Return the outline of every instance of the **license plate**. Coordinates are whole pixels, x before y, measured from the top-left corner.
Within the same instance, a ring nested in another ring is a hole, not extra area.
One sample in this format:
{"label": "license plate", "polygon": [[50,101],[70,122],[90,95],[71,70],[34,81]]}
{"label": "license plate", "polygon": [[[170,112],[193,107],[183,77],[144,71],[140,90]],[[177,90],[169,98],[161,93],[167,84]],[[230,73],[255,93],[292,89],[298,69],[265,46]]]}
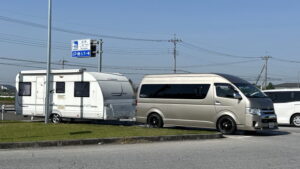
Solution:
{"label": "license plate", "polygon": [[275,126],[276,125],[272,122],[273,123],[269,123],[269,128],[274,128]]}

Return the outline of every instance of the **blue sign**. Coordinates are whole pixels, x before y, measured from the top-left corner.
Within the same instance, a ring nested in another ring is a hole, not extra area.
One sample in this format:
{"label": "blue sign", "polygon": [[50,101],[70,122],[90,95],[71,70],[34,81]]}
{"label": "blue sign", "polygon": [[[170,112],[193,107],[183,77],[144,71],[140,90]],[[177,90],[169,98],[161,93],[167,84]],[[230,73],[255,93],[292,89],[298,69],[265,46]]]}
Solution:
{"label": "blue sign", "polygon": [[81,40],[73,40],[72,43],[72,57],[91,57],[91,40],[89,39],[83,39]]}
{"label": "blue sign", "polygon": [[90,57],[91,55],[91,51],[89,50],[85,50],[83,51],[72,51],[72,57]]}

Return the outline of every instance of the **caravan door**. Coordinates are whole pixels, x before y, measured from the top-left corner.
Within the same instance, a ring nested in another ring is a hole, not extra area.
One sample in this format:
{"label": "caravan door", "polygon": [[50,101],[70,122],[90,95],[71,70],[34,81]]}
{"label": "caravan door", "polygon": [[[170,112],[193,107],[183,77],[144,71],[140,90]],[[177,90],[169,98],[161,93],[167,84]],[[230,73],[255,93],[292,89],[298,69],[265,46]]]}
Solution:
{"label": "caravan door", "polygon": [[45,115],[44,111],[45,107],[45,77],[43,76],[37,76],[36,79],[36,98],[35,115],[37,116],[41,115],[41,116]]}

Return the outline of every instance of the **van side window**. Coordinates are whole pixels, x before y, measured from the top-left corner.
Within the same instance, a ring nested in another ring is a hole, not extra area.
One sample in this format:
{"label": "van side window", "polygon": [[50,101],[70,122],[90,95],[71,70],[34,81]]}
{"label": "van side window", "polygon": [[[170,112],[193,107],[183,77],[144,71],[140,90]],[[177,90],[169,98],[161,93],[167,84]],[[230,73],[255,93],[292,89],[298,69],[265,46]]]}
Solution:
{"label": "van side window", "polygon": [[74,97],[89,97],[90,93],[90,83],[88,82],[75,82],[74,93]]}
{"label": "van side window", "polygon": [[65,93],[65,82],[56,82],[56,93]]}
{"label": "van side window", "polygon": [[296,101],[300,101],[300,91],[296,91],[295,93],[294,91],[294,100]]}
{"label": "van side window", "polygon": [[206,96],[208,92],[210,85],[211,84],[143,84],[141,88],[140,94],[140,98],[157,98],[176,99],[204,99]]}
{"label": "van side window", "polygon": [[236,93],[236,91],[230,84],[222,83],[215,83],[216,90],[216,94],[218,97],[233,98],[234,98],[234,93]]}
{"label": "van side window", "polygon": [[[293,99],[294,95],[293,92],[266,92],[267,95],[271,98],[274,103],[283,103],[290,102],[294,101],[294,97]],[[296,98],[296,93],[295,96]]]}
{"label": "van side window", "polygon": [[31,82],[19,82],[19,90],[18,95],[21,96],[31,96]]}

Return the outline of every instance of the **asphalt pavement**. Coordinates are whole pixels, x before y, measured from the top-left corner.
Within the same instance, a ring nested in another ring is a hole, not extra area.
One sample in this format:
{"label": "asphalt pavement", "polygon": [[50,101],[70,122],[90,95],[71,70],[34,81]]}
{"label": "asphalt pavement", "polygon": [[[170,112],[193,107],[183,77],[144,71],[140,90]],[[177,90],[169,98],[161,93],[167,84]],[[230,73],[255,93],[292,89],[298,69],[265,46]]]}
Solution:
{"label": "asphalt pavement", "polygon": [[140,144],[112,145],[84,146],[46,148],[36,149],[0,150],[0,169],[35,169],[80,168],[123,169],[154,169],[158,168],[163,169],[214,169],[218,168],[233,169],[251,169],[255,168],[272,169],[293,169],[300,168],[300,128],[286,127],[280,127],[280,131],[245,135],[240,134],[228,136],[224,139],[193,141],[186,141],[164,142]]}

